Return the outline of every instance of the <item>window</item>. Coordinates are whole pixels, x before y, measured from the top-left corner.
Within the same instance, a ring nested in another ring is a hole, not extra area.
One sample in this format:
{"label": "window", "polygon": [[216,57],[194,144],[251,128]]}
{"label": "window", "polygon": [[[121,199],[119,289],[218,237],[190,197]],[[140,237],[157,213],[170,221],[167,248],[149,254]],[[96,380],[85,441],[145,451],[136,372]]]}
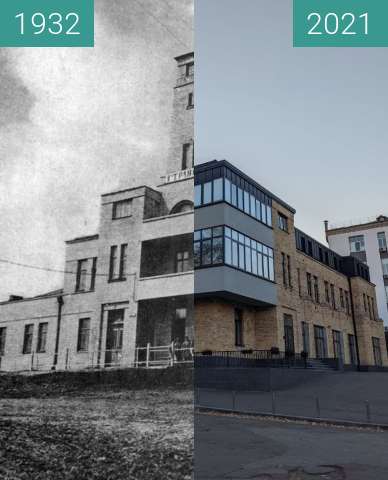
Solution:
{"label": "window", "polygon": [[375,365],[378,366],[382,366],[382,359],[381,350],[380,339],[376,337],[372,337],[372,341],[374,357]]}
{"label": "window", "polygon": [[34,325],[29,323],[29,325],[25,325],[24,331],[23,350],[23,354],[31,354],[32,352],[32,346]]}
{"label": "window", "polygon": [[243,313],[241,309],[235,309],[235,346],[240,347],[244,346],[243,339]]}
{"label": "window", "polygon": [[192,92],[191,91],[188,95],[188,99],[187,108],[189,109],[194,107],[194,93]]}
{"label": "window", "polygon": [[365,250],[365,244],[364,235],[361,235],[357,236],[349,237],[350,252],[354,253],[359,252],[364,252]]}
{"label": "window", "polygon": [[110,264],[109,281],[118,281],[125,280],[126,278],[127,251],[128,244],[122,244],[120,248],[120,253],[118,246],[112,246],[110,253]]}
{"label": "window", "polygon": [[387,245],[386,236],[385,232],[380,232],[377,234],[378,242],[378,243],[380,251],[387,251]]}
{"label": "window", "polygon": [[182,170],[186,170],[187,169],[192,168],[194,161],[194,146],[192,142],[191,143],[187,143],[183,144],[182,151]]}
{"label": "window", "polygon": [[190,76],[194,74],[194,64],[195,63],[191,62],[187,64],[186,64],[185,68],[185,72],[186,76]]}
{"label": "window", "polygon": [[312,289],[312,278],[310,273],[306,273],[307,289],[308,294],[311,298],[313,296]]}
{"label": "window", "polygon": [[308,323],[304,322],[302,322],[302,335],[303,351],[307,352],[308,353],[310,352],[309,337],[309,327]]}
{"label": "window", "polygon": [[345,291],[345,296],[346,312],[349,316],[350,314],[350,305],[349,292],[347,291]]}
{"label": "window", "polygon": [[363,293],[363,299],[364,307],[364,311],[367,313],[368,312],[367,301],[366,295],[367,294]]}
{"label": "window", "polygon": [[341,308],[345,308],[344,293],[344,292],[342,288],[339,289],[340,293],[340,302]]}
{"label": "window", "polygon": [[48,327],[48,323],[40,323],[38,327],[37,353],[43,353],[46,351],[47,335]]}
{"label": "window", "polygon": [[79,319],[78,335],[77,346],[77,351],[80,352],[84,351],[88,351],[89,347],[90,327],[90,318],[82,318],[84,319]]}
{"label": "window", "polygon": [[221,170],[216,168],[216,169],[196,174],[195,199],[194,203],[196,207],[209,204],[213,202],[224,201],[239,209],[248,215],[265,224],[272,227],[272,199],[267,195],[238,175],[228,169]]}
{"label": "window", "polygon": [[297,272],[298,289],[298,292],[300,297],[302,296],[301,281],[300,269],[298,267]]}
{"label": "window", "polygon": [[355,336],[350,334],[348,336],[349,356],[350,364],[352,365],[356,365],[357,363],[357,356],[356,347]]}
{"label": "window", "polygon": [[368,295],[367,298],[368,308],[369,318],[372,319],[372,311],[370,298]]}
{"label": "window", "polygon": [[269,280],[274,281],[274,264],[273,249],[262,244],[228,227],[221,226],[194,231],[194,265],[196,268],[206,266],[225,264]]}
{"label": "window", "polygon": [[113,211],[112,218],[115,219],[125,218],[131,216],[132,212],[132,199],[126,199],[128,200],[124,200],[113,203]]}
{"label": "window", "polygon": [[315,302],[318,303],[320,302],[319,286],[318,277],[314,276],[314,292]]}
{"label": "window", "polygon": [[282,259],[282,270],[283,282],[284,286],[287,286],[287,281],[286,264],[286,256],[283,252],[281,253]]}
{"label": "window", "polygon": [[336,301],[335,292],[335,288],[333,284],[330,284],[331,296],[331,302],[333,309],[336,309]]}
{"label": "window", "polygon": [[290,257],[291,256],[287,255],[287,263],[288,279],[288,283],[290,288],[292,288],[292,283],[291,266],[291,262]]}
{"label": "window", "polygon": [[278,225],[279,229],[284,231],[287,232],[288,232],[288,218],[280,213],[278,211]]}
{"label": "window", "polygon": [[329,285],[329,284],[326,280],[324,283],[325,287],[325,298],[327,303],[330,303]]}
{"label": "window", "polygon": [[315,325],[314,328],[314,335],[315,345],[316,357],[319,358],[326,358],[327,356],[327,345],[326,332],[324,327],[319,326]]}
{"label": "window", "polygon": [[333,339],[333,348],[334,358],[343,360],[343,347],[342,332],[334,330],[332,331]]}
{"label": "window", "polygon": [[77,270],[76,285],[76,292],[82,292],[86,290],[86,285],[88,273],[88,261],[89,260],[86,259],[82,260],[78,260]]}
{"label": "window", "polygon": [[90,288],[91,291],[94,290],[95,286],[95,282],[97,269],[97,257],[94,257],[92,261],[93,262],[92,265],[91,279]]}
{"label": "window", "polygon": [[6,327],[1,327],[0,330],[0,356],[4,356],[5,352],[6,336]]}
{"label": "window", "polygon": [[382,266],[383,274],[384,276],[388,276],[388,258],[384,258],[380,261],[382,261]]}
{"label": "window", "polygon": [[189,251],[185,251],[181,252],[177,252],[176,257],[176,272],[186,272],[190,270],[190,262]]}

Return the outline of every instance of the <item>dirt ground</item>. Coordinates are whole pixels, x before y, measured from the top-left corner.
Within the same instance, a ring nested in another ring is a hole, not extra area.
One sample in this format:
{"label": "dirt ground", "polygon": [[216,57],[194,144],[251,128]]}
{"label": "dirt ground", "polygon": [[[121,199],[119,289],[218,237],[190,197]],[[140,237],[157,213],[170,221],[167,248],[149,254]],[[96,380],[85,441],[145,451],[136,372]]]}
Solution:
{"label": "dirt ground", "polygon": [[0,479],[15,480],[55,479],[66,480],[70,479],[85,480],[101,479],[106,480],[183,480],[190,479],[192,474],[193,426],[193,405],[192,390],[157,389],[130,391],[93,391],[56,397],[0,398]]}

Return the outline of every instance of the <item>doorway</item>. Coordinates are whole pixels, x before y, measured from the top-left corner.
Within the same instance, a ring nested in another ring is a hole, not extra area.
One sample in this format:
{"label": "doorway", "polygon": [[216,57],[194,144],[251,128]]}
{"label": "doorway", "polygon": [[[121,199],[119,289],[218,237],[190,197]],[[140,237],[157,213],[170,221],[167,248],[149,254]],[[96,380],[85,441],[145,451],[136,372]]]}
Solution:
{"label": "doorway", "polygon": [[291,315],[284,314],[284,331],[285,351],[289,354],[294,354],[295,352],[294,331],[293,323],[293,319]]}
{"label": "doorway", "polygon": [[112,310],[108,311],[107,331],[106,342],[105,362],[105,366],[110,366],[119,365],[121,361],[122,356],[123,338],[124,316],[125,309],[120,309],[116,310]]}

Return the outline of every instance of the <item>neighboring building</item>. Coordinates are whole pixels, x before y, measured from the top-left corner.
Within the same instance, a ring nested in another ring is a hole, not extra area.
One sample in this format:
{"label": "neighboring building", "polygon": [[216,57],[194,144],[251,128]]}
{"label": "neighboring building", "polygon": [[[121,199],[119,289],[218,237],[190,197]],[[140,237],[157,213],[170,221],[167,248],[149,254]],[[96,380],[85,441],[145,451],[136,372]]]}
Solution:
{"label": "neighboring building", "polygon": [[11,297],[9,301],[0,304],[0,369],[15,371],[33,368],[37,369],[102,367],[116,365],[133,365],[137,360],[145,361],[146,350],[139,350],[135,347],[170,345],[174,339],[179,343],[193,339],[193,258],[192,253],[193,231],[193,121],[194,55],[190,53],[176,58],[178,70],[178,79],[174,91],[171,144],[171,152],[166,164],[166,175],[157,186],[139,186],[102,195],[99,234],[66,241],[66,269],[63,290],[32,298]]}
{"label": "neighboring building", "polygon": [[325,223],[326,236],[330,247],[335,251],[341,255],[350,255],[357,258],[369,266],[371,280],[376,286],[376,292],[378,307],[378,311],[385,324],[388,325],[388,251],[387,247],[388,231],[388,216],[381,215],[374,219],[365,223],[355,224],[344,227],[329,227],[327,220]]}
{"label": "neighboring building", "polygon": [[212,351],[265,350],[278,349],[292,354],[307,351],[310,357],[325,358],[340,358],[344,364],[368,366],[388,365],[383,326],[377,315],[374,285],[370,282],[368,266],[351,256],[342,257],[294,227],[294,209],[227,162],[215,160],[195,167],[195,222],[194,245],[195,285],[195,347],[197,352]]}

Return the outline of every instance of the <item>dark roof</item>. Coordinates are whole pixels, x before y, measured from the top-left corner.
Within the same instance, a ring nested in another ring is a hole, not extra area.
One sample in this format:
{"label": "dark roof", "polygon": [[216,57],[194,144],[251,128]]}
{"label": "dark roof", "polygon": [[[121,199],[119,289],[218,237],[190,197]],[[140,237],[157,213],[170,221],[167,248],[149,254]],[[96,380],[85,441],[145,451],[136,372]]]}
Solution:
{"label": "dark roof", "polygon": [[250,183],[288,210],[294,214],[297,213],[295,209],[265,188],[256,181],[251,178],[244,173],[226,160],[214,160],[196,165],[194,168],[195,173],[199,173],[207,170],[211,168],[215,168],[219,167],[224,166],[228,168],[248,182]]}
{"label": "dark roof", "polygon": [[188,52],[175,57],[175,60],[178,61],[185,59],[183,58],[193,57],[194,55],[194,51],[190,51],[192,52]]}

